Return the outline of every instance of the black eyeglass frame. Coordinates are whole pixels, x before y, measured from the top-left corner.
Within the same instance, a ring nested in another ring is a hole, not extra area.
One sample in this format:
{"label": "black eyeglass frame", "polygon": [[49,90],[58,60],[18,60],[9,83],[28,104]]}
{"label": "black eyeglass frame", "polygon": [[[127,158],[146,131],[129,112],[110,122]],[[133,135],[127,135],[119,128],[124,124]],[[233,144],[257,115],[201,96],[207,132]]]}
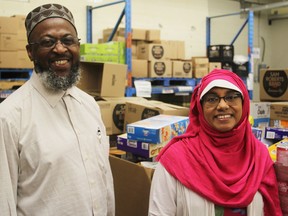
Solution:
{"label": "black eyeglass frame", "polygon": [[209,94],[203,96],[201,100],[201,104],[204,105],[202,104],[207,104],[211,106],[217,106],[223,98],[226,104],[230,105],[228,106],[233,105],[232,101],[228,101],[231,100],[229,99],[234,100],[238,98],[242,98],[240,99],[243,100],[243,97],[241,93],[232,93],[234,94],[229,94],[222,97],[221,97],[216,94],[210,94],[214,96],[214,100],[216,98],[218,99],[214,101],[213,102],[205,100],[206,98]]}
{"label": "black eyeglass frame", "polygon": [[[49,37],[49,39],[42,39],[42,41],[41,40],[36,42],[30,42],[27,44],[32,46],[34,45],[38,45],[43,49],[53,49],[56,45],[56,44],[60,42],[62,46],[67,48],[71,46],[77,45],[80,41],[81,39],[77,37],[63,37],[59,39],[53,38],[54,37]],[[43,42],[46,40],[47,41],[51,40],[49,41],[54,41],[54,43],[50,46],[45,46],[41,45],[41,42]],[[73,39],[73,43],[71,44],[65,44],[65,41],[64,40],[68,38],[72,38]]]}

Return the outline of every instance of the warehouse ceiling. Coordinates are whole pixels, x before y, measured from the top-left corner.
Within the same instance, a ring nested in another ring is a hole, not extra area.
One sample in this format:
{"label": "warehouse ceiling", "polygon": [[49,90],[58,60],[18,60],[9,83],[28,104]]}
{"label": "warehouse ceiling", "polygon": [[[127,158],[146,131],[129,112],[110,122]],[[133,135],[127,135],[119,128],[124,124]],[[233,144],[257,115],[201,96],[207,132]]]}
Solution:
{"label": "warehouse ceiling", "polygon": [[[229,0],[232,1],[236,1],[240,3],[240,8],[243,10],[251,9],[254,11],[268,10],[275,9],[284,8],[288,8],[288,0]],[[285,12],[286,14],[286,11]]]}
{"label": "warehouse ceiling", "polygon": [[288,3],[288,0],[233,0],[231,1],[235,1],[239,2],[242,9],[245,8],[250,8],[252,7],[263,6],[261,7],[271,5],[283,4]]}
{"label": "warehouse ceiling", "polygon": [[236,1],[240,3],[240,7],[241,11],[245,13],[246,12],[251,10],[255,12],[266,11],[268,11],[268,18],[269,24],[272,24],[272,20],[287,19],[288,19],[288,0],[229,0],[232,1]]}
{"label": "warehouse ceiling", "polygon": [[234,0],[232,1],[237,1],[241,3],[241,4],[254,5],[262,5],[281,2],[285,2],[288,0]]}

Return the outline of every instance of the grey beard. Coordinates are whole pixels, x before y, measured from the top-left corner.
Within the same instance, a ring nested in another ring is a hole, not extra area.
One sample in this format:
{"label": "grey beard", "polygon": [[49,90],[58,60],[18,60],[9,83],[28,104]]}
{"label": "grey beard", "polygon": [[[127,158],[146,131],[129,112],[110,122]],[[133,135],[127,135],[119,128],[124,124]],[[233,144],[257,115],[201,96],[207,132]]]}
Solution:
{"label": "grey beard", "polygon": [[48,70],[41,70],[39,66],[37,66],[36,64],[35,69],[38,74],[40,78],[40,79],[46,88],[57,91],[63,90],[65,91],[78,83],[80,79],[80,70],[78,66],[73,66],[71,69],[71,71],[68,76],[62,77],[63,76],[59,76],[53,71],[49,68]]}

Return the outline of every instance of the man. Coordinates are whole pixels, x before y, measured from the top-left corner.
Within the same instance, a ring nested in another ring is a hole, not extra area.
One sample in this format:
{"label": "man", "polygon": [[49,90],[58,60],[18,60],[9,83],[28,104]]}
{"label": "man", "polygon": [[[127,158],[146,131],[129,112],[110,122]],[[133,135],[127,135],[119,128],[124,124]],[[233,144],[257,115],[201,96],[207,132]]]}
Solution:
{"label": "man", "polygon": [[93,98],[75,86],[79,79],[79,49],[80,45],[72,14],[66,7],[56,4],[46,4],[35,9],[27,15],[25,23],[27,34],[28,44],[26,48],[30,59],[34,64],[34,70],[30,79],[22,86],[0,104],[0,216],[7,216],[106,216],[113,216],[115,211],[113,182],[108,158],[109,144],[98,106]]}

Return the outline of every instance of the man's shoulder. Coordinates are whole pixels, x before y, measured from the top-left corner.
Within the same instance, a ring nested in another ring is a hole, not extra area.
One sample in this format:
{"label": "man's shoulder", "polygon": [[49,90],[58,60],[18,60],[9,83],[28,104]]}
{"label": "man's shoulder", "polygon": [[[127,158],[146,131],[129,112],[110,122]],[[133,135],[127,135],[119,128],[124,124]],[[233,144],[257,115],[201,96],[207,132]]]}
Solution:
{"label": "man's shoulder", "polygon": [[27,96],[29,95],[29,90],[28,92],[29,85],[25,83],[19,88],[9,95],[5,100],[0,103],[0,117],[7,116],[9,113],[21,110],[21,106],[23,106],[23,102],[27,100]]}

